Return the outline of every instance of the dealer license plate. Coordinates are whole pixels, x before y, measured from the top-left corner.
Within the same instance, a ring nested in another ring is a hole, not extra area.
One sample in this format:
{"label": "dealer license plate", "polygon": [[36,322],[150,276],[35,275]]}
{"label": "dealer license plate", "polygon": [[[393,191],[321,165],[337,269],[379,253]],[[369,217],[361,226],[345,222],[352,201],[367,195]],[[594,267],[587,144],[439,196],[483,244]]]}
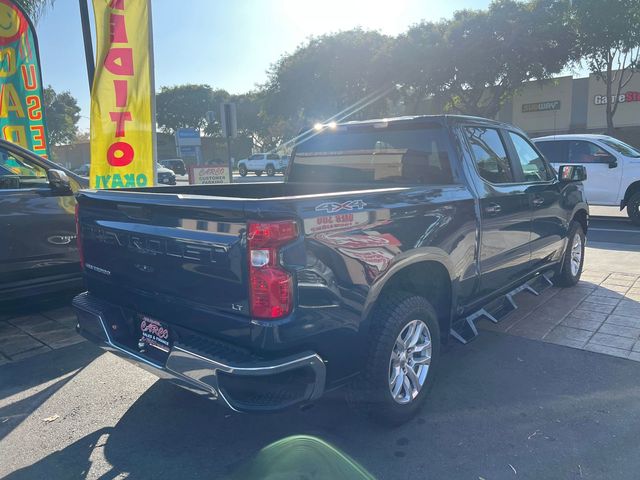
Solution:
{"label": "dealer license plate", "polygon": [[139,315],[140,324],[139,325],[141,336],[139,342],[141,349],[147,346],[155,348],[164,352],[170,352],[170,333],[167,325],[159,321],[143,315]]}

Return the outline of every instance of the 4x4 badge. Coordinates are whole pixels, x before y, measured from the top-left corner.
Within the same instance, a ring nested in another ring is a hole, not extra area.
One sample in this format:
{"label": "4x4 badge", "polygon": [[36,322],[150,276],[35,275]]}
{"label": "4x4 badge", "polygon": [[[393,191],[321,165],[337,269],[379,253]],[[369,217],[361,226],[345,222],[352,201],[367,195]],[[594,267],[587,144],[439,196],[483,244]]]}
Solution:
{"label": "4x4 badge", "polygon": [[326,202],[319,205],[314,209],[319,212],[324,211],[328,213],[336,213],[342,211],[346,211],[361,210],[367,205],[364,201],[360,200],[350,200],[342,203],[336,202]]}

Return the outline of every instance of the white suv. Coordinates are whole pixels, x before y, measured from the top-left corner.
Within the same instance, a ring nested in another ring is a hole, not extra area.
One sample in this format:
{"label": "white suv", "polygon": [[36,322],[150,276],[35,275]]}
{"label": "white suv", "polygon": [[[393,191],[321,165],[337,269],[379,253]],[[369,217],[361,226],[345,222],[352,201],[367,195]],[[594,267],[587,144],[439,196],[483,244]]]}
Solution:
{"label": "white suv", "polygon": [[269,176],[274,176],[278,172],[283,171],[285,167],[282,166],[282,161],[279,155],[271,153],[259,153],[250,156],[248,159],[239,160],[238,165],[239,174],[244,177],[250,171],[255,172],[256,176],[261,176],[264,171]]}
{"label": "white suv", "polygon": [[577,134],[573,135],[559,135],[536,138],[532,140],[552,165],[556,168],[561,164],[574,164],[585,165],[587,172],[587,180],[584,184],[586,197],[590,205],[619,206],[621,210],[626,206],[628,215],[634,224],[640,225],[640,151],[633,147],[612,137],[604,135]]}

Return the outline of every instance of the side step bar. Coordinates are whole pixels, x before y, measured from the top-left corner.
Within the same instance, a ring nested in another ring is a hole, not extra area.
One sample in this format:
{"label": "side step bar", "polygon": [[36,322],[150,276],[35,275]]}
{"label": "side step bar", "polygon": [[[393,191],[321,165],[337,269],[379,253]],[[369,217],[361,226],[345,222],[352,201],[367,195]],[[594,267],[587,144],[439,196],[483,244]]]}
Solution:
{"label": "side step bar", "polygon": [[484,318],[494,323],[498,323],[502,320],[510,313],[519,308],[513,297],[519,293],[525,291],[537,296],[554,284],[551,280],[553,272],[544,272],[536,276],[522,285],[512,290],[506,294],[491,302],[484,307],[469,315],[450,329],[450,335],[463,344],[466,344],[478,336],[479,332],[475,324],[478,319]]}

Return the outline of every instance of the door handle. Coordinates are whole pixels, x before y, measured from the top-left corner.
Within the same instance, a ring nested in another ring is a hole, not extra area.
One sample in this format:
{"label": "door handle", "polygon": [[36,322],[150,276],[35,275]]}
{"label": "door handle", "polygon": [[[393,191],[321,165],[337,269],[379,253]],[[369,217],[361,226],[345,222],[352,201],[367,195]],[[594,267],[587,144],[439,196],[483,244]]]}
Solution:
{"label": "door handle", "polygon": [[539,207],[544,205],[545,201],[543,197],[534,197],[534,198],[532,201],[534,207]]}
{"label": "door handle", "polygon": [[490,215],[495,215],[501,212],[502,208],[499,204],[492,203],[490,204],[484,208],[485,213],[486,213]]}

